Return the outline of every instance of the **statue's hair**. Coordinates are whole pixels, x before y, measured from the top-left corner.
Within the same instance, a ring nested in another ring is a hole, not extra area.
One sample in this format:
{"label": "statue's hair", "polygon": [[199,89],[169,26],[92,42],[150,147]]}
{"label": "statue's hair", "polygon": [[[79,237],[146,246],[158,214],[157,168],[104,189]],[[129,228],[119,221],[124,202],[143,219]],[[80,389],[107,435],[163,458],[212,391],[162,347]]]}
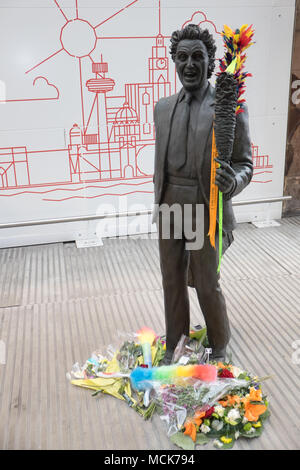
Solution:
{"label": "statue's hair", "polygon": [[176,54],[177,48],[180,41],[184,39],[192,39],[190,40],[198,39],[202,41],[206,47],[209,59],[207,78],[210,78],[214,70],[215,66],[215,58],[216,48],[215,41],[212,34],[211,35],[207,29],[202,29],[197,25],[193,24],[189,24],[181,30],[177,30],[172,33],[171,40],[170,53],[174,62]]}

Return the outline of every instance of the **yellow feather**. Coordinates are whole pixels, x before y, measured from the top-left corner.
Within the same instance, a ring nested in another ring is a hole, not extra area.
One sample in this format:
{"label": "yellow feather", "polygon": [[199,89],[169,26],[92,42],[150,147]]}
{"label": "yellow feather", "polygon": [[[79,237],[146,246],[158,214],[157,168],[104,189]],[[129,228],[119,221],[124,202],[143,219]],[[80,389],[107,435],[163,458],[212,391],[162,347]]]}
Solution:
{"label": "yellow feather", "polygon": [[225,25],[224,26],[224,31],[226,36],[229,37],[234,35],[232,34],[234,34],[232,29],[229,26]]}
{"label": "yellow feather", "polygon": [[236,44],[239,40],[240,35],[238,34],[234,34],[234,41]]}
{"label": "yellow feather", "polygon": [[246,28],[247,30],[248,24],[243,24],[245,25],[242,25],[242,26],[240,29],[241,34]]}

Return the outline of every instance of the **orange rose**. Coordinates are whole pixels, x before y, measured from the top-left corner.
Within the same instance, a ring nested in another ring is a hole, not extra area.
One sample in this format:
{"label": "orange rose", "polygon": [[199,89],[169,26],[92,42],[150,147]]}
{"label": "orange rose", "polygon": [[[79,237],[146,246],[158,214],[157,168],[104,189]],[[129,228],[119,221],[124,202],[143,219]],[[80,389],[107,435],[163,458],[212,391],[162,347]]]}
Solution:
{"label": "orange rose", "polygon": [[267,410],[267,406],[266,406],[262,404],[254,404],[250,403],[250,397],[246,398],[246,397],[241,400],[243,403],[245,407],[245,416],[248,420],[249,421],[253,422],[254,421],[258,421],[260,415],[261,415]]}
{"label": "orange rose", "polygon": [[254,387],[250,387],[250,395],[249,397],[250,401],[262,401],[262,392],[259,388],[257,391]]}
{"label": "orange rose", "polygon": [[193,418],[193,422],[197,425],[200,426],[202,423],[202,418],[204,418],[204,417],[206,413],[206,412],[201,411],[203,412],[196,411],[196,412]]}
{"label": "orange rose", "polygon": [[185,429],[184,434],[190,436],[195,443],[196,439],[196,427],[192,420],[190,420],[185,423]]}

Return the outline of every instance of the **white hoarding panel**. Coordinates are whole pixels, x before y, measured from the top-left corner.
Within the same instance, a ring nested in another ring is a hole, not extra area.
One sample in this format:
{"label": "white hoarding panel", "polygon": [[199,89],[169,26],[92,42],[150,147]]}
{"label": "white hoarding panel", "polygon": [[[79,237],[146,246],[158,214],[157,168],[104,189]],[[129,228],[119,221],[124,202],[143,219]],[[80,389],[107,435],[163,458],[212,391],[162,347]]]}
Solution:
{"label": "white hoarding panel", "polygon": [[[180,87],[169,52],[169,41],[172,31],[192,22],[208,28],[214,35],[218,46],[217,58],[223,55],[221,32],[225,23],[235,28],[245,23],[254,24],[256,44],[249,49],[246,68],[254,76],[247,79],[246,99],[249,107],[254,169],[253,181],[236,200],[247,200],[282,196],[291,55],[295,1],[223,1],[197,2],[193,0],[105,0],[50,0],[44,1],[14,0],[0,2],[1,67],[0,108],[0,199],[1,223],[22,222],[151,209],[153,202],[153,186],[152,179],[155,141],[153,119],[153,109],[159,98],[177,92]],[[133,233],[150,229],[147,217],[141,220],[132,218],[129,229],[123,220],[118,233],[114,221],[59,224],[42,227],[23,227],[0,230],[0,246],[7,246],[75,239],[84,232],[105,235]],[[281,218],[281,203],[249,206],[235,208],[238,221],[250,221],[268,217]]]}

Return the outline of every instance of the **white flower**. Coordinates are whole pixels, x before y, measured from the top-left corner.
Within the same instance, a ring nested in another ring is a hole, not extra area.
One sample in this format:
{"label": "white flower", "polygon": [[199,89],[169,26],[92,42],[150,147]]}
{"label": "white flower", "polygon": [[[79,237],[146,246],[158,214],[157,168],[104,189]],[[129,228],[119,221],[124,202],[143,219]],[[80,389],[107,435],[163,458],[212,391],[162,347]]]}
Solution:
{"label": "white flower", "polygon": [[214,445],[215,446],[219,448],[222,448],[223,446],[223,444],[220,440],[216,439],[215,439],[213,443]]}
{"label": "white flower", "polygon": [[239,419],[241,418],[239,417],[241,417],[239,412],[238,409],[234,409],[230,410],[227,416],[227,417],[230,422],[234,422]]}
{"label": "white flower", "polygon": [[235,439],[238,439],[240,434],[238,430],[235,434]]}
{"label": "white flower", "polygon": [[231,369],[230,369],[233,374],[235,378],[238,378],[241,373],[242,375],[243,371],[241,369],[235,366],[231,366]]}
{"label": "white flower", "polygon": [[244,424],[245,424],[249,421],[248,420],[244,415],[242,422]]}
{"label": "white flower", "polygon": [[212,423],[212,428],[216,430],[217,431],[221,430],[223,427],[223,422],[218,420],[213,420]]}
{"label": "white flower", "polygon": [[200,428],[200,431],[205,434],[209,432],[210,431],[210,427],[204,424],[202,424]]}
{"label": "white flower", "polygon": [[247,434],[251,434],[255,432],[255,428],[254,427],[250,427],[252,428],[248,431],[247,430]]}
{"label": "white flower", "polygon": [[217,415],[218,413],[218,416],[223,417],[225,409],[222,407],[224,406],[218,405],[214,407],[214,411]]}

